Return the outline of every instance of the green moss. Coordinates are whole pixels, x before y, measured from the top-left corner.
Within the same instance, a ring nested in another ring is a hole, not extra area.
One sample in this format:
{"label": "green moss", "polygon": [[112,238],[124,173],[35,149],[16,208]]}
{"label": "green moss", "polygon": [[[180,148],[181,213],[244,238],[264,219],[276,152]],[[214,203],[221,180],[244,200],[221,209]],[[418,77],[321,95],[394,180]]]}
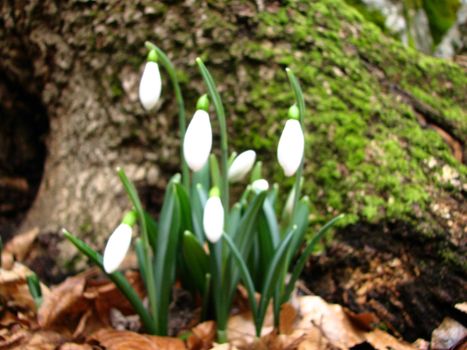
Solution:
{"label": "green moss", "polygon": [[[351,7],[338,0],[324,0],[319,2],[290,1],[287,10],[282,9],[275,13],[263,12],[258,19],[255,27],[259,37],[256,43],[249,40],[241,41],[235,49],[238,57],[248,61],[249,84],[241,88],[248,93],[248,99],[230,113],[240,116],[233,119],[234,130],[242,138],[232,138],[235,148],[255,147],[263,159],[275,163],[273,155],[290,103],[294,100],[282,68],[289,65],[296,73],[302,84],[307,104],[306,131],[305,192],[312,198],[315,221],[319,222],[339,212],[348,212],[348,224],[360,219],[373,222],[384,220],[401,220],[416,224],[425,220],[433,220],[427,212],[435,194],[445,190],[438,179],[441,166],[448,163],[465,177],[465,167],[454,159],[448,146],[437,133],[420,125],[412,107],[401,100],[391,89],[391,85],[397,85],[436,110],[442,121],[453,126],[453,132],[461,135],[466,133],[465,98],[466,74],[458,66],[433,58],[427,58],[387,37],[376,27],[368,22]],[[290,187],[290,180],[285,181],[279,167],[275,164],[269,175],[277,181]],[[437,158],[438,166],[432,169],[426,165],[431,157]],[[264,61],[268,61],[268,68],[262,70],[252,62]]]}

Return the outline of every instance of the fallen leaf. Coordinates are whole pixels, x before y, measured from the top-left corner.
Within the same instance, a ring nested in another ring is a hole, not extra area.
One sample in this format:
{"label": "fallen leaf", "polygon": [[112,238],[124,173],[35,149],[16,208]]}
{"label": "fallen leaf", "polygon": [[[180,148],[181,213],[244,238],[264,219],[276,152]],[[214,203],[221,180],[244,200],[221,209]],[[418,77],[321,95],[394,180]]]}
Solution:
{"label": "fallen leaf", "polygon": [[89,307],[89,305],[83,295],[86,282],[86,274],[81,274],[74,277],[67,278],[62,284],[52,289],[49,295],[45,298],[41,307],[38,313],[38,322],[41,327],[46,328],[58,323],[64,323],[76,322],[76,320],[80,318],[80,314]]}
{"label": "fallen leaf", "polygon": [[88,344],[67,343],[66,343],[64,344],[63,344],[57,349],[60,350],[93,350],[92,346],[91,346]]}
{"label": "fallen leaf", "polygon": [[192,334],[188,337],[187,342],[187,348],[190,350],[207,350],[211,348],[216,336],[216,325],[214,321],[207,321],[197,325],[197,326],[192,329]]}
{"label": "fallen leaf", "polygon": [[431,345],[431,349],[454,349],[458,345],[460,345],[463,339],[467,337],[467,329],[463,325],[456,321],[450,318],[446,317],[438,327],[432,332]]}
{"label": "fallen leaf", "polygon": [[461,303],[455,304],[455,308],[462,312],[467,314],[467,302],[465,302]]}
{"label": "fallen leaf", "polygon": [[111,329],[102,329],[93,334],[89,337],[88,341],[93,341],[106,348],[106,350],[125,350],[129,349],[134,350],[186,350],[185,344],[181,340],[176,338],[144,335],[128,331],[119,331]]}
{"label": "fallen leaf", "polygon": [[5,252],[13,254],[17,261],[23,261],[26,257],[30,251],[31,247],[33,244],[39,233],[39,229],[37,227],[17,235],[6,244],[4,248]]}
{"label": "fallen leaf", "polygon": [[373,329],[374,325],[378,323],[379,319],[372,313],[367,312],[361,313],[355,313],[349,309],[344,307],[343,309],[346,315],[348,316],[350,320],[354,325],[362,330],[366,331],[370,331]]}
{"label": "fallen leaf", "polygon": [[365,334],[366,341],[376,349],[381,349],[386,350],[384,349],[403,350],[412,350],[416,349],[414,346],[403,341],[399,340],[391,335],[379,329],[375,329],[374,331]]}
{"label": "fallen leaf", "polygon": [[[32,272],[30,269],[20,263],[15,262],[10,270],[0,269],[0,298],[8,307],[21,309],[34,312],[36,307],[33,299],[30,294],[26,279]],[[48,295],[49,291],[45,285],[41,284],[41,291],[44,296]]]}
{"label": "fallen leaf", "polygon": [[283,334],[291,334],[295,328],[295,322],[296,324],[298,314],[296,309],[290,303],[286,303],[281,306],[280,319],[280,333]]}

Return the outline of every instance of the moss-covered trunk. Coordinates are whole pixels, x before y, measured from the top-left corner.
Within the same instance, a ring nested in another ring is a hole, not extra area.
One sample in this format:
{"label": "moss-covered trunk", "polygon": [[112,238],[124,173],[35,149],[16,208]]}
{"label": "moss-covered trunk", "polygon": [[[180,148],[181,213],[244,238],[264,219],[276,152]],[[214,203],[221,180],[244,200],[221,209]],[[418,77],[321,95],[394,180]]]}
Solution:
{"label": "moss-covered trunk", "polygon": [[[283,182],[273,158],[283,118],[292,99],[283,69],[289,65],[301,80],[306,97],[307,158],[305,165],[305,190],[314,204],[312,219],[316,225],[336,213],[348,213],[347,226],[341,229],[330,251],[333,270],[324,261],[321,269],[332,272],[333,285],[327,288],[328,275],[309,270],[319,290],[332,299],[340,300],[357,310],[372,310],[386,323],[410,336],[426,335],[446,313],[446,306],[466,298],[465,271],[466,180],[465,154],[467,77],[465,71],[453,64],[424,56],[386,37],[341,0],[271,2],[223,1],[194,2],[190,1],[162,2],[147,1],[117,2],[105,0],[56,2],[47,0],[29,2],[27,6],[13,0],[1,4],[0,49],[0,72],[10,86],[34,95],[44,107],[50,126],[46,141],[47,153],[44,173],[38,194],[21,227],[37,226],[49,234],[42,248],[56,247],[54,232],[64,225],[98,247],[129,205],[113,169],[122,165],[137,184],[147,205],[157,212],[166,178],[178,168],[177,110],[169,84],[164,81],[162,102],[156,112],[147,115],[138,103],[137,86],[145,54],[144,40],[152,40],[165,50],[178,67],[189,112],[193,111],[196,98],[206,91],[193,61],[201,55],[217,79],[228,114],[228,123],[235,149],[254,148],[270,167],[270,177]],[[395,286],[359,288],[358,271],[370,279],[379,273],[380,267],[400,266],[386,269]],[[58,262],[71,262],[69,246],[59,244]],[[427,298],[427,308],[410,306],[419,295]],[[2,97],[2,106],[9,103]]]}

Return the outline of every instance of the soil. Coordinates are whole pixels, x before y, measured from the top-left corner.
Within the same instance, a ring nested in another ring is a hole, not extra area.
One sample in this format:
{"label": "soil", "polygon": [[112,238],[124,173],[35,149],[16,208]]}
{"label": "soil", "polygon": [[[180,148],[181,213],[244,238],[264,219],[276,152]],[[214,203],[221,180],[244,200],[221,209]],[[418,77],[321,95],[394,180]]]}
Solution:
{"label": "soil", "polygon": [[[440,249],[435,238],[430,239],[415,235],[411,227],[400,222],[382,225],[360,224],[349,227],[339,233],[325,254],[311,259],[303,275],[306,285],[315,293],[330,301],[346,305],[354,312],[373,312],[380,321],[379,326],[390,330],[411,341],[421,338],[429,339],[433,329],[439,325],[445,316],[449,316],[466,325],[466,317],[452,306],[456,303],[467,300],[467,280],[465,270],[458,268],[453,268],[448,272],[446,264],[441,265],[435,261],[436,251]],[[385,232],[385,234],[373,234],[376,232]]]}

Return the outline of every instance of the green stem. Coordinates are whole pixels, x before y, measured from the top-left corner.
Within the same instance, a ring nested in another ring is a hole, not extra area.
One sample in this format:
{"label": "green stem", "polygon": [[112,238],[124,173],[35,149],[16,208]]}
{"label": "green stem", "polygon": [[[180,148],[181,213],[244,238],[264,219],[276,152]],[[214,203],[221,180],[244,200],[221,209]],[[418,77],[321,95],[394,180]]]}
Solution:
{"label": "green stem", "polygon": [[156,289],[154,271],[151,257],[153,256],[150,248],[148,232],[145,215],[134,184],[128,179],[123,169],[119,168],[118,171],[118,175],[138,215],[140,223],[140,228],[142,232],[141,237],[144,250],[145,279],[147,287],[148,296],[151,313],[154,321],[156,330],[158,330],[160,326],[157,321],[158,310],[157,308]]}
{"label": "green stem", "polygon": [[[222,170],[221,168],[222,176],[222,180],[221,197],[224,209],[228,212],[229,204],[229,186],[227,172],[228,174],[228,138],[227,133],[225,113],[223,105],[215,83],[211,75],[204,64],[201,58],[197,57],[196,60],[197,63],[206,85],[207,85],[209,94],[213,103],[219,123],[221,134],[221,142]],[[225,219],[227,222],[228,215],[226,215]]]}
{"label": "green stem", "polygon": [[[290,68],[286,68],[286,72],[291,86],[293,90],[295,95],[295,99],[299,110],[299,119],[302,130],[302,133],[304,130],[304,125],[305,105],[304,100],[303,93],[298,80],[293,72]],[[296,174],[294,186],[294,194],[293,207],[291,216],[293,219],[298,201],[300,197],[300,183],[303,171],[304,157],[302,157],[302,160]]]}
{"label": "green stem", "polygon": [[158,47],[154,44],[146,40],[145,45],[149,50],[155,50],[157,53],[159,62],[163,65],[169,75],[170,79],[172,83],[175,94],[177,104],[178,108],[179,120],[180,148],[180,153],[182,168],[182,182],[187,191],[189,190],[189,171],[188,166],[184,158],[183,149],[183,143],[186,131],[186,122],[185,113],[184,102],[178,78],[177,77],[176,71],[172,63],[166,54]]}

